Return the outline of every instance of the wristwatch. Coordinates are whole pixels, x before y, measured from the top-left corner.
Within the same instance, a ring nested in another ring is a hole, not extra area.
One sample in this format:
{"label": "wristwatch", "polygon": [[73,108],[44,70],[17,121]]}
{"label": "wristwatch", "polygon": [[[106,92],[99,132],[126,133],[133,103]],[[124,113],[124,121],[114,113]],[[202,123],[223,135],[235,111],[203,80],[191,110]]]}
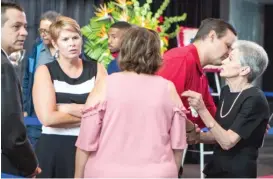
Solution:
{"label": "wristwatch", "polygon": [[210,122],[207,127],[210,131],[215,125],[215,122]]}

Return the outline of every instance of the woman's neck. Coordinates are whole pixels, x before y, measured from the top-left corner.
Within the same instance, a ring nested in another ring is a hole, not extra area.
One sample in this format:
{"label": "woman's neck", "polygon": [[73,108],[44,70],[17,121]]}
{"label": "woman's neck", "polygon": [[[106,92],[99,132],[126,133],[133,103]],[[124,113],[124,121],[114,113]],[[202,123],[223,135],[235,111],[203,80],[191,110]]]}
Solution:
{"label": "woman's neck", "polygon": [[240,92],[248,88],[252,87],[252,84],[250,83],[245,79],[226,79],[226,83],[227,83],[230,89],[230,92]]}
{"label": "woman's neck", "polygon": [[139,75],[150,76],[154,76],[154,74],[138,73],[134,71],[130,71],[124,70],[126,71],[122,71],[121,73],[126,74],[132,74]]}
{"label": "woman's neck", "polygon": [[68,59],[61,56],[58,58],[59,65],[60,64],[62,66],[67,69],[71,69],[81,67],[82,63],[80,59],[79,61],[79,58],[72,59]]}

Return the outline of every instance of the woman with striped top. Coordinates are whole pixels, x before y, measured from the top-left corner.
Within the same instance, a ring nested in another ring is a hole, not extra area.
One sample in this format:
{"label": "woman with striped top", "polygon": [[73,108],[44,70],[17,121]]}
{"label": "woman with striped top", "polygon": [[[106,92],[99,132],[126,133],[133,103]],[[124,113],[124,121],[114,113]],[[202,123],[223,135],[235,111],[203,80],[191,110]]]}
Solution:
{"label": "woman with striped top", "polygon": [[50,26],[50,33],[54,47],[58,50],[58,59],[45,65],[40,66],[35,74],[33,93],[34,105],[37,116],[43,125],[41,137],[37,144],[36,151],[42,172],[38,177],[55,178],[72,178],[74,175],[75,161],[75,143],[79,132],[81,120],[81,112],[84,105],[89,94],[92,90],[97,81],[105,77],[107,73],[103,66],[92,61],[87,61],[80,58],[82,42],[80,28],[76,21],[67,17],[62,16]]}

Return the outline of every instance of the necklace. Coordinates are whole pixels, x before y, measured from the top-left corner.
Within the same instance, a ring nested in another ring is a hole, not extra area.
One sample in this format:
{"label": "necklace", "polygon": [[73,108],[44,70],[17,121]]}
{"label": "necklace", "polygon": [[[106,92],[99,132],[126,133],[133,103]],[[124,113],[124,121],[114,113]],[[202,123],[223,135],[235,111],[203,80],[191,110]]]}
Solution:
{"label": "necklace", "polygon": [[231,106],[227,113],[224,115],[223,114],[224,98],[223,100],[220,111],[220,116],[221,118],[225,118],[231,111],[237,100],[241,94],[243,90],[237,95],[237,96]]}
{"label": "necklace", "polygon": [[252,86],[250,85],[249,87],[242,89],[235,99],[227,113],[224,115],[223,114],[224,98],[223,100],[220,111],[220,116],[221,118],[225,118],[231,111],[239,97],[243,91],[243,90],[248,88]]}

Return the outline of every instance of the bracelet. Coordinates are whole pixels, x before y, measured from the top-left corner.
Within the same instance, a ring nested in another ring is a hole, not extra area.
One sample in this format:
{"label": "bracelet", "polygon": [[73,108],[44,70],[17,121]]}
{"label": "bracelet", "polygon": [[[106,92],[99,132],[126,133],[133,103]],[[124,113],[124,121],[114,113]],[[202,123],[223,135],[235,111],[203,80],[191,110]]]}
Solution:
{"label": "bracelet", "polygon": [[194,129],[192,129],[188,131],[186,131],[186,133],[190,133],[191,132],[194,130],[195,130],[195,124],[193,128]]}

